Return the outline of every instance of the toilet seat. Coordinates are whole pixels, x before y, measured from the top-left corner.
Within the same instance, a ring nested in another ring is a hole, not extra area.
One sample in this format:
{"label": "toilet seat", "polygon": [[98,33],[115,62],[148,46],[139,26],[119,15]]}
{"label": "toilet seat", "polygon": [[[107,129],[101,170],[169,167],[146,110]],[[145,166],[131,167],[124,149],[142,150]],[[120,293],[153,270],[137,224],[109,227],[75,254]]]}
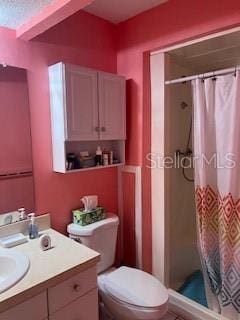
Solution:
{"label": "toilet seat", "polygon": [[156,307],[147,307],[139,306],[122,301],[108,293],[108,297],[112,299],[115,303],[120,304],[124,307],[128,309],[132,309],[134,308],[138,310],[140,312],[144,313],[149,311],[156,312],[161,312],[166,310],[167,302],[164,305]]}
{"label": "toilet seat", "polygon": [[168,301],[168,291],[156,278],[149,274],[143,271],[137,269],[126,267],[121,267],[106,275],[102,279],[102,284],[107,294],[118,303],[121,303],[129,307],[131,306],[140,309],[144,310],[149,309],[158,309],[164,308]]}

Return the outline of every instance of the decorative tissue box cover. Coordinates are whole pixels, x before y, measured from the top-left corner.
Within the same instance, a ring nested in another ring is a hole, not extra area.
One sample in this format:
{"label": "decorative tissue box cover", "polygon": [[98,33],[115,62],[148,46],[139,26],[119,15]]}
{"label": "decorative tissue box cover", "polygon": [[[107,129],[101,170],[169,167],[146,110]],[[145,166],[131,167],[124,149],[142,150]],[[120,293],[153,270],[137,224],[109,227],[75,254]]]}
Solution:
{"label": "decorative tissue box cover", "polygon": [[73,215],[73,223],[83,226],[99,221],[105,218],[105,209],[102,207],[97,207],[97,208],[90,211],[85,212],[84,209],[80,209],[74,210],[72,211]]}

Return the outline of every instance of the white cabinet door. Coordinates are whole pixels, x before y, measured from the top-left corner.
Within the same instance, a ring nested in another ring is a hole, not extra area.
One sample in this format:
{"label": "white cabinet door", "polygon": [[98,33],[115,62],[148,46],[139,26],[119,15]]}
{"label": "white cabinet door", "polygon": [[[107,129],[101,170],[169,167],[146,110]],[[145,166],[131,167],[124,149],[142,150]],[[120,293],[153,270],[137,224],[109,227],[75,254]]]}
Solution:
{"label": "white cabinet door", "polygon": [[49,317],[49,320],[98,320],[98,294],[97,289],[94,289],[82,297],[69,304],[69,305],[61,309],[60,310]]}
{"label": "white cabinet door", "polygon": [[3,320],[35,320],[42,320],[46,318],[47,318],[48,314],[47,299],[47,294],[48,293],[44,292],[40,294],[4,312],[0,314],[0,319]]}
{"label": "white cabinet door", "polygon": [[120,76],[115,75],[102,72],[98,72],[99,106],[100,132],[100,140],[122,140],[126,139],[126,83],[124,78]]}
{"label": "white cabinet door", "polygon": [[66,65],[66,96],[65,117],[66,121],[65,134],[67,140],[99,140],[99,126],[98,103],[98,86],[97,71],[92,70],[70,65]]}
{"label": "white cabinet door", "polygon": [[72,277],[51,288],[48,289],[49,314],[52,314],[88,292],[96,288],[97,286],[97,274],[96,267],[91,267]]}

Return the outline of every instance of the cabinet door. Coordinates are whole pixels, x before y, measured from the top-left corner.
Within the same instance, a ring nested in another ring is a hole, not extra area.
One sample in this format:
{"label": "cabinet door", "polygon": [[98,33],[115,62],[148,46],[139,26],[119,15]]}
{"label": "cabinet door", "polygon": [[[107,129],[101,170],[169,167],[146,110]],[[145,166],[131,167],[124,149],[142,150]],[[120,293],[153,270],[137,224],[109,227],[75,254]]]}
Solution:
{"label": "cabinet door", "polygon": [[98,106],[97,73],[96,71],[76,66],[66,65],[66,96],[65,117],[66,121],[65,134],[67,140],[99,140],[99,128],[98,130],[99,123]]}
{"label": "cabinet door", "polygon": [[3,320],[18,320],[16,319],[23,320],[21,319],[28,320],[42,320],[46,318],[47,318],[48,314],[47,301],[47,296],[46,292],[44,292],[40,294],[4,312],[0,314],[0,319]]}
{"label": "cabinet door", "polygon": [[121,140],[126,139],[126,83],[124,78],[113,74],[103,73],[105,72],[98,72],[99,88],[99,108],[100,130],[100,140]]}
{"label": "cabinet door", "polygon": [[94,289],[87,294],[71,303],[67,306],[61,309],[60,310],[49,317],[49,320],[98,320],[98,294],[97,289]]}
{"label": "cabinet door", "polygon": [[49,313],[52,314],[70,303],[80,297],[84,295],[88,292],[96,288],[97,286],[97,275],[96,266],[91,268],[87,269],[76,275],[70,278],[53,287],[48,289]]}

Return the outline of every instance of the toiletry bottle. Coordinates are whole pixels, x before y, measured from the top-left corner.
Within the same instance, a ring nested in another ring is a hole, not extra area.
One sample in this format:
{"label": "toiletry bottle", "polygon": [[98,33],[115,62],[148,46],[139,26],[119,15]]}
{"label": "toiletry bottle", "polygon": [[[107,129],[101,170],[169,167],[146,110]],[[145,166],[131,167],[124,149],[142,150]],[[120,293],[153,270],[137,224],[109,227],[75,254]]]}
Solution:
{"label": "toiletry bottle", "polygon": [[76,169],[74,165],[76,164],[76,155],[73,153],[68,153],[67,156],[67,170],[71,170]]}
{"label": "toiletry bottle", "polygon": [[98,146],[96,152],[95,163],[96,161],[96,166],[102,165],[102,151],[100,146]]}
{"label": "toiletry bottle", "polygon": [[35,213],[31,213],[27,215],[30,219],[29,228],[28,230],[29,236],[30,239],[34,239],[38,237],[38,227],[35,220]]}
{"label": "toiletry bottle", "polygon": [[26,212],[24,207],[18,209],[19,215],[19,221],[25,220],[26,218]]}
{"label": "toiletry bottle", "polygon": [[109,165],[109,155],[108,151],[104,150],[102,155],[103,157],[103,165],[105,166]]}
{"label": "toiletry bottle", "polygon": [[113,163],[113,151],[109,151],[109,164],[112,165]]}

